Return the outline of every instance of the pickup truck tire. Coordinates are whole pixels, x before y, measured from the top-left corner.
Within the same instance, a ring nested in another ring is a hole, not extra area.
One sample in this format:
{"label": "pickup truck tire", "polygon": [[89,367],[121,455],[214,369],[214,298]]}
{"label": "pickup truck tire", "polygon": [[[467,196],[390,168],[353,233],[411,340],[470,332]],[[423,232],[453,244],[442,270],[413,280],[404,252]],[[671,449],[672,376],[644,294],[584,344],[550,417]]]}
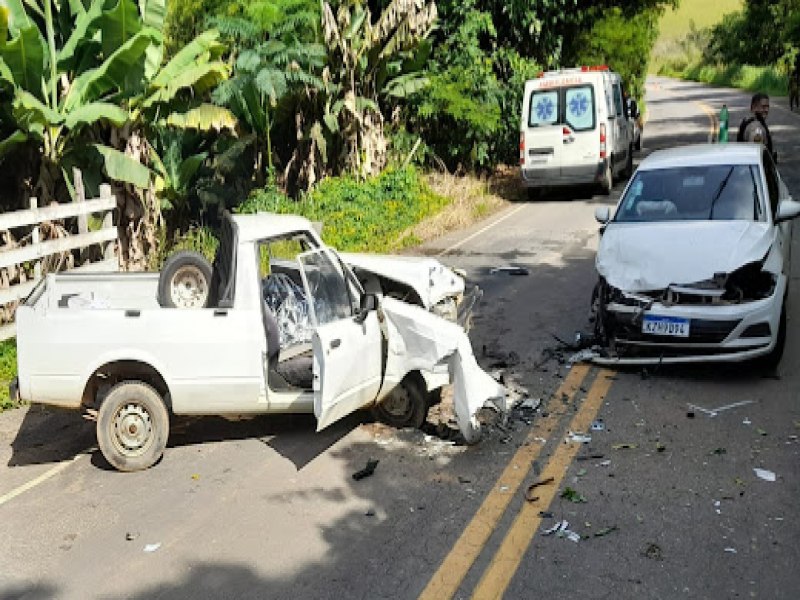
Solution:
{"label": "pickup truck tire", "polygon": [[166,406],[157,391],[147,384],[139,381],[125,381],[114,386],[101,404],[98,414],[96,431],[98,444],[103,455],[114,468],[127,472],[147,469],[156,463],[161,457],[165,449],[169,433],[169,416]]}
{"label": "pickup truck tire", "polygon": [[212,266],[202,254],[192,251],[180,251],[173,254],[167,259],[161,271],[158,287],[158,299],[160,306],[168,308],[204,308],[208,306],[210,295],[212,275]]}
{"label": "pickup truck tire", "polygon": [[372,411],[376,419],[390,426],[397,428],[420,428],[426,420],[429,405],[424,382],[421,376],[414,376],[413,374],[406,377],[384,398],[373,406]]}

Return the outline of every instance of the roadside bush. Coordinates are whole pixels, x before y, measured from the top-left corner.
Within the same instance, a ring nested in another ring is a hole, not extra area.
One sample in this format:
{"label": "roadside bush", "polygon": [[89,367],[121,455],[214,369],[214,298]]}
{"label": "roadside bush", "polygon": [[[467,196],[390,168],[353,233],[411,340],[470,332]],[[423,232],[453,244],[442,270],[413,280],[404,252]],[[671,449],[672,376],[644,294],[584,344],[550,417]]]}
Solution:
{"label": "roadside bush", "polygon": [[9,386],[14,377],[16,377],[16,360],[17,356],[16,347],[16,342],[13,338],[0,343],[0,412],[7,409],[15,407],[16,403],[12,401],[9,395]]}
{"label": "roadside bush", "polygon": [[299,214],[313,221],[319,221],[324,224],[322,236],[326,243],[342,251],[388,252],[412,244],[415,240],[401,234],[421,220],[441,210],[450,200],[432,192],[425,184],[415,168],[411,166],[403,168],[390,168],[378,176],[362,181],[350,176],[334,177],[323,180],[318,187],[297,202],[280,193],[274,185],[268,185],[265,189],[254,192],[236,211],[247,214],[265,211],[287,214]]}

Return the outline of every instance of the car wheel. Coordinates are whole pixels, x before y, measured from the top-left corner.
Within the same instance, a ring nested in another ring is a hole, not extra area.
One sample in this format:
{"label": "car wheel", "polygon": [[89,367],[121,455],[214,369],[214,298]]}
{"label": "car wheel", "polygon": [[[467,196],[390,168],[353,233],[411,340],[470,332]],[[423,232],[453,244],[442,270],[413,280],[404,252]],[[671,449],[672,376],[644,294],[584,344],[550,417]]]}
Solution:
{"label": "car wheel", "polygon": [[161,307],[174,308],[204,308],[209,304],[212,275],[212,266],[202,254],[192,251],[179,251],[170,256],[165,263],[160,274],[158,288],[158,300]]}
{"label": "car wheel", "polygon": [[428,410],[428,400],[425,390],[424,380],[418,375],[411,374],[407,376],[385,397],[373,406],[373,413],[376,419],[395,428],[420,428],[425,421]]}
{"label": "car wheel", "polygon": [[127,472],[148,469],[160,459],[165,449],[169,433],[169,415],[161,396],[150,386],[142,382],[128,381],[115,385],[103,401],[98,412],[96,432],[99,447],[106,460],[116,469]]}
{"label": "car wheel", "polygon": [[779,322],[779,328],[775,345],[770,353],[762,357],[758,361],[758,365],[768,371],[776,369],[780,363],[784,352],[785,346],[787,329],[786,310],[785,299],[784,301]]}
{"label": "car wheel", "polygon": [[603,177],[601,181],[601,190],[604,195],[610,195],[613,188],[614,181],[613,180],[612,161],[612,157],[609,157],[605,171]]}
{"label": "car wheel", "polygon": [[641,132],[640,132],[635,141],[634,148],[635,151],[641,151]]}

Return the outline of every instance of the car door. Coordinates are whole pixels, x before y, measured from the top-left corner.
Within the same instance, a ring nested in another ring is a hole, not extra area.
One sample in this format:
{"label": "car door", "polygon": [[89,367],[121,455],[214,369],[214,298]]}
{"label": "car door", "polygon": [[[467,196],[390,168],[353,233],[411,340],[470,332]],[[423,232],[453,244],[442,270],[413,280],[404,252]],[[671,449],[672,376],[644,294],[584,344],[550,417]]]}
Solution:
{"label": "car door", "polygon": [[327,249],[315,249],[298,256],[314,329],[312,338],[314,410],[319,431],[339,419],[372,402],[376,397],[381,386],[383,363],[383,340],[377,311],[371,311],[357,319],[357,298],[353,291],[353,278],[349,278],[347,269],[333,252]]}
{"label": "car door", "polygon": [[621,87],[619,82],[614,82],[613,87],[614,117],[612,126],[614,133],[613,147],[614,159],[614,169],[616,170],[618,165],[623,164],[627,158],[629,133],[628,130],[628,121],[625,115],[624,104]]}

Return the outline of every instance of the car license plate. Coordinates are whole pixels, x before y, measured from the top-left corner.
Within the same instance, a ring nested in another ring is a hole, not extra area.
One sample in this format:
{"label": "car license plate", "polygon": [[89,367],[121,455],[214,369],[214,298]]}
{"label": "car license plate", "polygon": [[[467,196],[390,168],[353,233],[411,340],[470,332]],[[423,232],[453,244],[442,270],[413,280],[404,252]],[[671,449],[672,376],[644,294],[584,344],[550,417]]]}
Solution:
{"label": "car license plate", "polygon": [[690,320],[682,318],[650,315],[645,315],[642,326],[642,332],[646,334],[688,338],[690,333]]}

